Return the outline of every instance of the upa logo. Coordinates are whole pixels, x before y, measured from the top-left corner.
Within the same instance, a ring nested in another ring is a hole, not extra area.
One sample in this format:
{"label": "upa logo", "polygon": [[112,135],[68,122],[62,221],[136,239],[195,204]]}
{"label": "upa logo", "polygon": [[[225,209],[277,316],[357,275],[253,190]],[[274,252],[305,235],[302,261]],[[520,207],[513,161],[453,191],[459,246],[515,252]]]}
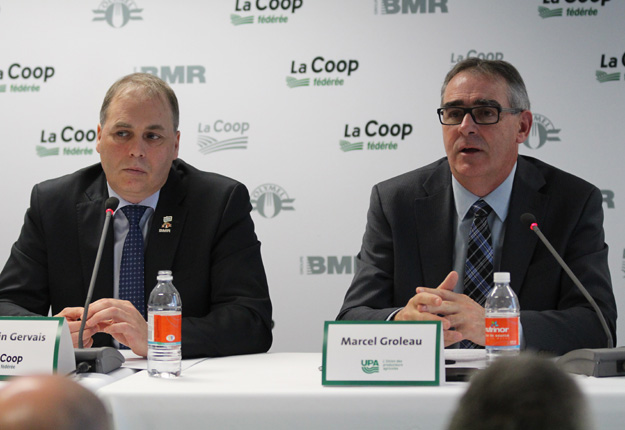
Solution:
{"label": "upa logo", "polygon": [[[565,17],[596,17],[600,11],[593,7],[582,7],[585,6],[592,6],[603,7],[611,0],[541,0],[543,5],[557,6],[550,8],[543,6],[539,6],[538,11],[539,15],[542,19],[567,16]],[[566,8],[558,7],[561,5],[567,4],[571,6]]]}
{"label": "upa logo", "polygon": [[257,24],[283,24],[288,23],[289,18],[288,14],[293,15],[303,6],[303,0],[257,0],[253,1],[241,0],[235,0],[235,4],[234,13],[230,14],[231,23],[235,26],[250,24],[254,24],[255,15],[240,15],[243,13],[260,13],[257,17]]}
{"label": "upa logo", "polygon": [[540,114],[534,113],[533,118],[533,122],[531,131],[527,139],[524,143],[525,146],[530,149],[539,149],[548,142],[560,142],[559,134],[562,129],[556,129],[552,122],[545,116]]}
{"label": "upa logo", "polygon": [[106,21],[112,28],[123,28],[130,20],[140,20],[144,19],[140,15],[144,9],[139,9],[134,1],[130,0],[105,0],[100,2],[99,8],[92,11],[95,15],[92,21]]}
{"label": "upa logo", "polygon": [[278,185],[274,184],[263,184],[255,189],[251,195],[251,202],[254,210],[256,211],[265,218],[274,218],[282,211],[292,211],[295,209],[292,205],[295,199],[294,198],[290,198],[284,189]]}
{"label": "upa logo", "polygon": [[[611,72],[620,65],[625,66],[625,53],[621,56],[614,56],[607,54],[601,54],[600,67],[602,70],[596,70],[596,78],[599,83],[604,83],[609,82],[620,81],[621,76],[621,72]],[[609,69],[606,73],[605,69]]]}
{"label": "upa logo", "polygon": [[[152,74],[171,84],[181,83],[182,84],[206,83],[206,67],[199,65],[190,65],[186,66],[180,65],[178,66],[145,66],[139,67],[139,72]],[[135,72],[137,72],[137,68],[135,67]]]}
{"label": "upa logo", "polygon": [[367,374],[370,374],[379,373],[379,364],[377,360],[361,360],[361,367],[363,372]]}
{"label": "upa logo", "polygon": [[[417,14],[434,13],[438,12],[443,13],[448,13],[448,0],[381,0],[380,10],[380,14],[384,15],[405,14]],[[374,7],[375,14],[378,14],[378,0],[375,0]]]}
{"label": "upa logo", "polygon": [[202,123],[198,123],[198,139],[197,144],[201,153],[206,155],[215,152],[234,149],[247,149],[248,141],[247,133],[250,127],[249,122],[239,121],[226,121],[219,119],[210,124]]}
{"label": "upa logo", "polygon": [[[362,150],[397,150],[399,143],[395,139],[402,141],[413,132],[413,126],[408,123],[395,123],[393,124],[381,123],[376,120],[369,120],[364,127],[360,126],[352,126],[346,123],[344,131],[343,138],[339,140],[339,146],[342,152],[348,152]],[[352,142],[345,139],[354,138],[360,138],[361,135],[371,138],[365,146],[364,141]]]}
{"label": "upa logo", "polygon": [[[327,59],[322,56],[317,56],[309,63],[292,61],[290,71],[291,75],[299,75],[306,74],[310,72],[316,75],[312,80],[312,85],[325,87],[342,86],[345,84],[345,79],[358,70],[359,66],[359,61],[354,59]],[[311,85],[311,77],[287,76],[286,80],[288,88],[296,88]],[[319,76],[319,74],[332,74],[335,76]]]}

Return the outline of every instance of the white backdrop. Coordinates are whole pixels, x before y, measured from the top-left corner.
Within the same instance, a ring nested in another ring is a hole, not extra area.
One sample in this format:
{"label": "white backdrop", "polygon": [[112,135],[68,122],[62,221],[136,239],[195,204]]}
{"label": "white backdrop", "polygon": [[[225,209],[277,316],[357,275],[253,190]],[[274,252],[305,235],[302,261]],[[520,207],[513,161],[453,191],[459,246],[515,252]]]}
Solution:
{"label": "white backdrop", "polygon": [[[231,176],[246,184],[257,208],[253,213],[268,275],[276,325],[272,351],[321,351],[323,321],[335,318],[353,273],[353,258],[360,248],[371,187],[377,182],[423,165],[444,155],[440,127],[436,115],[443,76],[461,57],[474,56],[503,59],[515,64],[526,81],[535,117],[534,132],[519,152],[540,158],[590,181],[604,191],[605,226],[614,289],[621,314],[625,313],[625,234],[621,227],[625,145],[622,129],[625,88],[625,2],[614,0],[226,0],[217,1],[113,0],[0,0],[0,172],[4,214],[0,227],[0,262],[5,261],[21,226],[33,184],[99,161],[93,140],[101,101],[108,86],[121,76],[136,71],[154,72],[173,85],[181,105],[181,157],[199,168]],[[625,319],[618,321],[619,340],[625,335]]]}

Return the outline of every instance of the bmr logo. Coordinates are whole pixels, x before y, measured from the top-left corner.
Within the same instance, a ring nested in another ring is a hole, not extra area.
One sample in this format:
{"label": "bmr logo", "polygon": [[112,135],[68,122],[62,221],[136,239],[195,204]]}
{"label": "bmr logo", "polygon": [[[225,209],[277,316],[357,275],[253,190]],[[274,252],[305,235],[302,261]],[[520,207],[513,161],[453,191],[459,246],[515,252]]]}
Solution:
{"label": "bmr logo", "polygon": [[251,194],[251,202],[254,210],[256,211],[265,218],[274,218],[282,211],[293,211],[294,209],[292,205],[294,198],[290,198],[283,188],[275,184],[263,184],[255,189]]}
{"label": "bmr logo", "polygon": [[615,207],[614,200],[615,194],[613,190],[609,190],[605,189],[607,190],[601,190],[601,191],[603,198],[603,202],[607,207],[609,209],[614,209]]}
{"label": "bmr logo", "polygon": [[139,71],[143,73],[149,73],[154,75],[171,84],[181,83],[182,84],[186,83],[191,84],[196,83],[205,83],[206,81],[205,75],[206,71],[205,67],[200,65],[192,65],[190,66],[174,66],[173,68],[169,66],[161,66],[160,68],[153,66],[143,66],[139,68]]}
{"label": "bmr logo", "polygon": [[[249,130],[250,126],[248,122],[238,121],[225,121],[220,119],[211,124],[207,124],[199,123],[198,128],[198,142],[199,151],[205,155],[214,152],[233,149],[247,149],[248,142],[248,138],[245,134]],[[206,133],[210,133],[217,136],[216,138]]]}
{"label": "bmr logo", "polygon": [[142,20],[143,18],[139,15],[144,10],[138,8],[135,2],[131,0],[103,0],[100,3],[99,9],[93,10],[95,16],[92,21],[106,21],[112,28],[119,28],[123,27],[131,20]]}
{"label": "bmr logo", "polygon": [[[382,15],[393,14],[398,14],[435,13],[439,11],[442,13],[448,13],[448,8],[447,6],[448,0],[382,0],[381,5],[381,9],[380,11]],[[378,0],[375,0],[375,13],[378,14],[377,10]]]}
{"label": "bmr logo", "polygon": [[377,360],[361,360],[361,367],[363,372],[367,374],[379,373],[379,364]]}
{"label": "bmr logo", "polygon": [[560,142],[560,139],[558,135],[561,129],[556,129],[552,122],[545,116],[540,114],[534,113],[533,118],[533,122],[531,131],[527,139],[524,144],[527,148],[534,149],[539,149],[547,142]]}
{"label": "bmr logo", "polygon": [[330,256],[326,257],[320,256],[309,256],[307,257],[300,257],[300,274],[311,275],[317,275],[326,274],[330,275],[339,274],[343,274],[350,275],[354,273],[356,266],[357,258],[354,256]]}

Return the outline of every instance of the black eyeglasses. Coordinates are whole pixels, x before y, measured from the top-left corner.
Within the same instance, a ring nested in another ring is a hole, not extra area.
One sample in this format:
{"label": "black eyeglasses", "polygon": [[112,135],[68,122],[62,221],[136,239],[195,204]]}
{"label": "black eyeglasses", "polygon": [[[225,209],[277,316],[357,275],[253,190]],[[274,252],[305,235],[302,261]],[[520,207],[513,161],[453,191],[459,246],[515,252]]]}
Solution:
{"label": "black eyeglasses", "polygon": [[504,108],[497,106],[476,106],[471,108],[459,107],[446,107],[437,109],[437,111],[441,124],[446,125],[457,125],[461,124],[466,114],[470,114],[475,123],[481,125],[490,125],[498,123],[502,112],[507,113],[517,114],[523,111],[523,109],[515,108]]}

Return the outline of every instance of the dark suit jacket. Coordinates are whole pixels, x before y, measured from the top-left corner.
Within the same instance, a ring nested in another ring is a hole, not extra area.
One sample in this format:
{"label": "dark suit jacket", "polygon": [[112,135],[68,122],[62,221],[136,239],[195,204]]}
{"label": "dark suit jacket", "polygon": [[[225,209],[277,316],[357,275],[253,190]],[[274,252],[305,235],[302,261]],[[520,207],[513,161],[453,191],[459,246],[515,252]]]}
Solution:
{"label": "dark suit jacket", "polygon": [[[182,302],[182,357],[217,356],[263,352],[268,350],[272,342],[271,325],[271,306],[266,278],[260,254],[260,244],[255,235],[248,192],[244,185],[220,175],[200,171],[180,160],[176,160],[162,189],[146,240],[145,269],[146,301],[156,281],[157,270],[172,270],[176,288],[180,291]],[[41,183],[34,187],[21,233],[0,276],[0,315],[47,315],[51,305],[53,315],[67,307],[84,306],[105,215],[105,201],[108,197],[106,181],[101,165],[97,164],[66,176]],[[113,229],[110,227],[92,301],[113,296]],[[160,232],[164,216],[173,216],[171,232]],[[112,342],[108,335],[98,335],[97,344]]]}
{"label": "dark suit jacket", "polygon": [[[519,156],[505,228],[500,270],[511,272],[511,286],[519,297],[524,335],[528,348],[561,354],[573,349],[588,347],[606,347],[607,340],[597,316],[582,295],[534,233],[520,222],[520,216],[525,212],[534,213],[543,232],[597,302],[603,313],[615,339],[616,308],[607,261],[608,247],[604,242],[602,196],[596,187],[576,177],[530,157]],[[450,170],[447,160],[443,158],[432,164],[378,184],[373,188],[365,233],[356,273],[337,319],[351,320],[384,320],[396,309],[406,305],[418,286],[437,287],[452,269],[454,238],[454,204]]]}

